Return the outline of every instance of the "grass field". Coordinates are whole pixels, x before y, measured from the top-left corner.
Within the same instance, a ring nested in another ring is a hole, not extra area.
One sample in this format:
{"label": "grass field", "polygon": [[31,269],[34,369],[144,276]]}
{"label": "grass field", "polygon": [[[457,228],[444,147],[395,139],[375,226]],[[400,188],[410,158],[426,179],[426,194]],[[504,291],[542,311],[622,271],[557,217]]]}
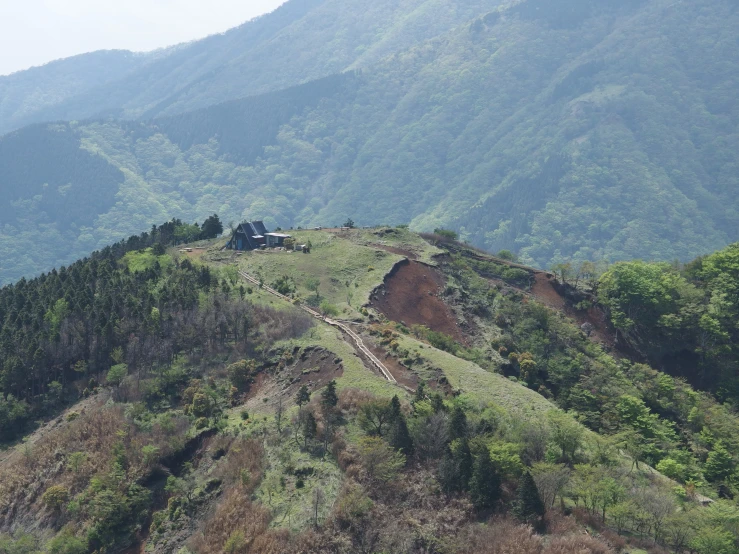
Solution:
{"label": "grass field", "polygon": [[486,370],[472,362],[467,361],[423,343],[409,336],[401,335],[398,339],[401,347],[417,355],[424,360],[424,368],[414,367],[423,379],[432,377],[431,368],[440,369],[452,387],[474,404],[494,404],[501,407],[511,416],[528,419],[536,419],[556,406],[537,393],[503,376]]}
{"label": "grass field", "polygon": [[[361,317],[360,308],[369,301],[371,291],[382,283],[386,274],[406,255],[416,258],[427,263],[433,263],[433,256],[441,251],[406,229],[384,228],[380,229],[356,229],[341,231],[309,230],[289,230],[297,244],[311,244],[311,254],[278,250],[255,251],[236,254],[232,252],[220,250],[221,242],[197,245],[211,247],[200,258],[205,262],[218,266],[233,264],[271,286],[278,278],[287,277],[295,289],[296,295],[314,306],[326,301],[337,308],[339,317],[355,319]],[[311,281],[318,282],[317,291],[310,288]]]}

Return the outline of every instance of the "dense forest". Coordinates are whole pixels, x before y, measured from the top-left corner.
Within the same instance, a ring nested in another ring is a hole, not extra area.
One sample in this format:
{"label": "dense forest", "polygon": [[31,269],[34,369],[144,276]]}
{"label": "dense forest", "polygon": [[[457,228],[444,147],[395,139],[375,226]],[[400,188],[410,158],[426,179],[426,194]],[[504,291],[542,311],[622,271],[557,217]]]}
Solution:
{"label": "dense forest", "polygon": [[[729,1],[678,3],[664,1],[586,3],[568,0],[553,13],[546,2],[529,0],[510,6],[465,5],[451,18],[446,1],[412,12],[420,20],[440,16],[439,33],[429,38],[406,18],[398,32],[397,50],[353,66],[351,72],[286,90],[148,121],[126,122],[99,120],[30,128],[5,136],[0,142],[4,174],[18,182],[3,190],[3,204],[16,206],[12,220],[2,219],[2,282],[36,274],[148,227],[148,221],[177,217],[193,221],[216,211],[227,221],[260,217],[269,228],[336,224],[351,216],[358,224],[409,222],[414,229],[453,228],[468,242],[491,250],[512,249],[526,262],[544,268],[563,261],[642,259],[685,261],[724,246],[737,238],[736,168],[738,110],[736,101],[737,47],[731,30],[739,24],[736,4]],[[94,188],[84,225],[64,226],[63,199]],[[292,1],[276,12],[243,28],[254,28],[300,7]],[[83,151],[73,173],[64,170],[75,142]],[[334,5],[326,1],[318,6],[300,5],[308,18]],[[32,134],[36,152],[27,152],[23,144]],[[205,75],[198,86],[209,86],[216,81]],[[347,67],[327,66],[321,72],[330,73]],[[209,52],[209,42],[195,44]]]}

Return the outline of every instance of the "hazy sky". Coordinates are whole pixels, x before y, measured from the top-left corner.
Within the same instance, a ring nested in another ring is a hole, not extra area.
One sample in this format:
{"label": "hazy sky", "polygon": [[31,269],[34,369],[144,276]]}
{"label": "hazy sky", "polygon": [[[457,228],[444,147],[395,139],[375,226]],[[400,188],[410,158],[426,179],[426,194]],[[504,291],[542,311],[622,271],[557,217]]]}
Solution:
{"label": "hazy sky", "polygon": [[145,51],[202,37],[227,30],[256,16],[273,10],[286,0],[26,0],[20,1],[0,0],[0,75],[43,64],[52,60],[101,49],[122,49]]}

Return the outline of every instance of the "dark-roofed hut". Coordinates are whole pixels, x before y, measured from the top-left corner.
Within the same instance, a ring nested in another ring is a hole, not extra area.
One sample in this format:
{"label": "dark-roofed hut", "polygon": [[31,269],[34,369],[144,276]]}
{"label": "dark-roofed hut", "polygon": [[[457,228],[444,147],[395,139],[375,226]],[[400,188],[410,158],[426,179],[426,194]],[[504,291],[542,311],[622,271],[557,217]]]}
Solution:
{"label": "dark-roofed hut", "polygon": [[242,222],[236,229],[227,243],[226,248],[234,250],[243,251],[255,250],[266,244],[265,234],[267,236],[267,230],[262,221]]}

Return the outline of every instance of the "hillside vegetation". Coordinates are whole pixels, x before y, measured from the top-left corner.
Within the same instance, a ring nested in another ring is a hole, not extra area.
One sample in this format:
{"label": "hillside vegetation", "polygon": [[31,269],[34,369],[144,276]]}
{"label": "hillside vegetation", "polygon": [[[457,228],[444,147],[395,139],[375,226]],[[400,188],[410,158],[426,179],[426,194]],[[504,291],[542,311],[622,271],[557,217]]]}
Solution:
{"label": "hillside vegetation", "polygon": [[[612,331],[645,352],[658,352],[659,332],[648,329],[649,311],[629,309],[627,299],[647,294],[635,304],[661,310],[660,322],[691,298],[698,319],[682,318],[684,334],[710,316],[731,333],[714,308],[721,298],[728,319],[736,282],[735,245],[681,268],[630,261],[587,276],[576,288],[565,268],[557,270],[562,280],[455,243],[448,232],[422,238],[402,227],[298,232],[295,237],[312,245],[311,253],[272,251],[238,254],[220,249],[222,240],[202,239],[188,251],[171,248],[184,235],[199,239],[212,231],[216,217],[200,228],[174,220],[116,244],[70,266],[0,289],[0,440],[11,441],[0,459],[0,547],[8,552],[101,553],[143,549],[148,552],[359,552],[494,553],[737,552],[737,476],[739,419],[730,401],[721,405],[711,391],[730,389],[736,353],[724,347],[714,388],[701,392],[614,349]],[[388,382],[339,330],[298,310],[301,303],[345,319],[387,366],[399,384]],[[394,322],[381,311],[379,297],[400,301],[394,280],[402,281],[416,274],[409,286],[433,291]],[[238,277],[242,269],[291,298],[289,303]],[[578,326],[582,316],[601,310],[609,317],[592,331]],[[446,322],[425,308],[439,301],[445,306]],[[682,369],[702,373],[688,353]]]}
{"label": "hillside vegetation", "polygon": [[[646,0],[625,2],[565,0],[553,11],[549,2],[528,0],[509,5],[436,2],[373,3],[372,9],[343,2],[289,2],[278,11],[230,33],[176,51],[156,63],[165,63],[196,48],[213,57],[228,40],[240,45],[243,63],[265,63],[261,74],[240,66],[197,75],[199,80],[161,110],[148,112],[147,117],[224,101],[223,89],[237,97],[348,69],[357,70],[294,88],[144,122],[88,121],[24,128],[0,140],[3,175],[12,182],[0,194],[1,204],[13,207],[13,216],[2,215],[3,283],[64,263],[145,228],[148,221],[178,217],[193,221],[217,211],[226,221],[260,217],[271,228],[338,224],[350,216],[359,224],[408,223],[417,230],[452,227],[468,242],[492,250],[511,249],[527,262],[544,268],[565,260],[608,259],[688,260],[737,240],[737,124],[736,79],[739,74],[735,33],[739,16],[735,2]],[[290,29],[291,49],[276,48],[285,58],[253,57],[248,48],[280,44]],[[66,202],[72,200],[87,213],[75,226],[66,225]],[[262,86],[259,75],[283,79]],[[169,80],[153,61],[145,67]],[[360,40],[361,44],[340,46],[334,41]],[[300,76],[290,77],[292,67],[306,68]]]}

